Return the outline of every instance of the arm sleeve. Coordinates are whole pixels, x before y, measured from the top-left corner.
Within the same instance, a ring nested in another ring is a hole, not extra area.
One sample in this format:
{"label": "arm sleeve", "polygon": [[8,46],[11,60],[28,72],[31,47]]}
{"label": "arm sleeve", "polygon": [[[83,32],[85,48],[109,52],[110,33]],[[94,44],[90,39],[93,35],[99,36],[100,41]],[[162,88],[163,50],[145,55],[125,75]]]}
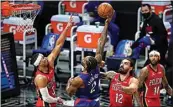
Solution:
{"label": "arm sleeve", "polygon": [[39,89],[43,100],[44,101],[48,103],[57,103],[58,99],[56,98],[54,98],[49,95],[47,87]]}

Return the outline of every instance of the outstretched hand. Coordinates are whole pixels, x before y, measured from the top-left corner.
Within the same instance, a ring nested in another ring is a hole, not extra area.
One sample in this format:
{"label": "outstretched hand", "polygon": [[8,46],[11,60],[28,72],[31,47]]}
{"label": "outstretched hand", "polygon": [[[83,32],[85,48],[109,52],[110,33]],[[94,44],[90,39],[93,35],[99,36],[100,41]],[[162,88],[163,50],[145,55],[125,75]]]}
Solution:
{"label": "outstretched hand", "polygon": [[106,72],[100,72],[100,73],[102,77],[107,79],[111,79],[115,76],[116,72],[114,71],[108,71]]}
{"label": "outstretched hand", "polygon": [[100,66],[100,68],[103,68],[105,65],[105,61],[101,61]]}
{"label": "outstretched hand", "polygon": [[71,15],[67,25],[67,29],[68,28],[72,27],[73,23],[73,19],[72,15]]}
{"label": "outstretched hand", "polygon": [[113,17],[115,12],[115,10],[113,10],[113,14],[112,12],[111,16],[107,16],[107,18],[105,22],[105,23],[109,24]]}

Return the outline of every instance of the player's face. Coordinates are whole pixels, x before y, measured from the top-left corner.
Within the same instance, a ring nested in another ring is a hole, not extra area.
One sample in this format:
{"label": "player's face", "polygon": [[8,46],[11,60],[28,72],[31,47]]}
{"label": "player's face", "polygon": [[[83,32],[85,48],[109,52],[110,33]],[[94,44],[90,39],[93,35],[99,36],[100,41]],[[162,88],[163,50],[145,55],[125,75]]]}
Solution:
{"label": "player's face", "polygon": [[43,57],[40,62],[40,65],[38,66],[47,67],[48,67],[48,61],[47,57]]}
{"label": "player's face", "polygon": [[153,66],[157,65],[159,62],[159,56],[157,55],[150,55],[149,57],[150,61]]}
{"label": "player's face", "polygon": [[128,60],[124,59],[121,63],[120,65],[119,72],[122,74],[127,74],[127,72],[132,70],[132,67],[130,65],[131,62]]}

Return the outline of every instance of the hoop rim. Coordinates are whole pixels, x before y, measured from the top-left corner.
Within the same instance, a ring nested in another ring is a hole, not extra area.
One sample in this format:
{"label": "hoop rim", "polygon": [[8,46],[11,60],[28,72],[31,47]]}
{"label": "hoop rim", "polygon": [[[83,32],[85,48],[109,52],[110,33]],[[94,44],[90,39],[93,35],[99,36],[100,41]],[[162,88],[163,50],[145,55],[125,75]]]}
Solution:
{"label": "hoop rim", "polygon": [[26,10],[37,10],[41,8],[41,6],[36,4],[15,4],[10,7],[12,7],[12,11]]}

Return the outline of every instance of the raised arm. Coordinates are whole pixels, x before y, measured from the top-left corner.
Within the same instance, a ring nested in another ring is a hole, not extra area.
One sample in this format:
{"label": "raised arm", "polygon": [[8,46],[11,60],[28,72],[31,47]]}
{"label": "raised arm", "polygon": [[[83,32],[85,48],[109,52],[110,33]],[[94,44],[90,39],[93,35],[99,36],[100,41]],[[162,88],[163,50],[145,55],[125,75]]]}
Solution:
{"label": "raised arm", "polygon": [[66,39],[68,29],[71,28],[72,24],[72,21],[73,19],[71,15],[69,21],[64,30],[61,34],[57,41],[56,42],[55,47],[49,55],[48,58],[49,61],[51,66],[54,66],[54,61],[60,52],[63,45]]}
{"label": "raised arm", "polygon": [[106,19],[104,28],[102,32],[101,36],[98,41],[98,45],[96,50],[96,54],[95,58],[97,59],[98,64],[100,64],[102,60],[102,56],[103,52],[107,37],[108,27],[110,20],[111,22],[112,17],[110,17]]}
{"label": "raised arm", "polygon": [[165,75],[165,70],[163,66],[162,65],[163,71],[163,75],[162,82],[163,86],[166,90],[169,95],[172,96],[173,96],[173,91],[169,84]]}

